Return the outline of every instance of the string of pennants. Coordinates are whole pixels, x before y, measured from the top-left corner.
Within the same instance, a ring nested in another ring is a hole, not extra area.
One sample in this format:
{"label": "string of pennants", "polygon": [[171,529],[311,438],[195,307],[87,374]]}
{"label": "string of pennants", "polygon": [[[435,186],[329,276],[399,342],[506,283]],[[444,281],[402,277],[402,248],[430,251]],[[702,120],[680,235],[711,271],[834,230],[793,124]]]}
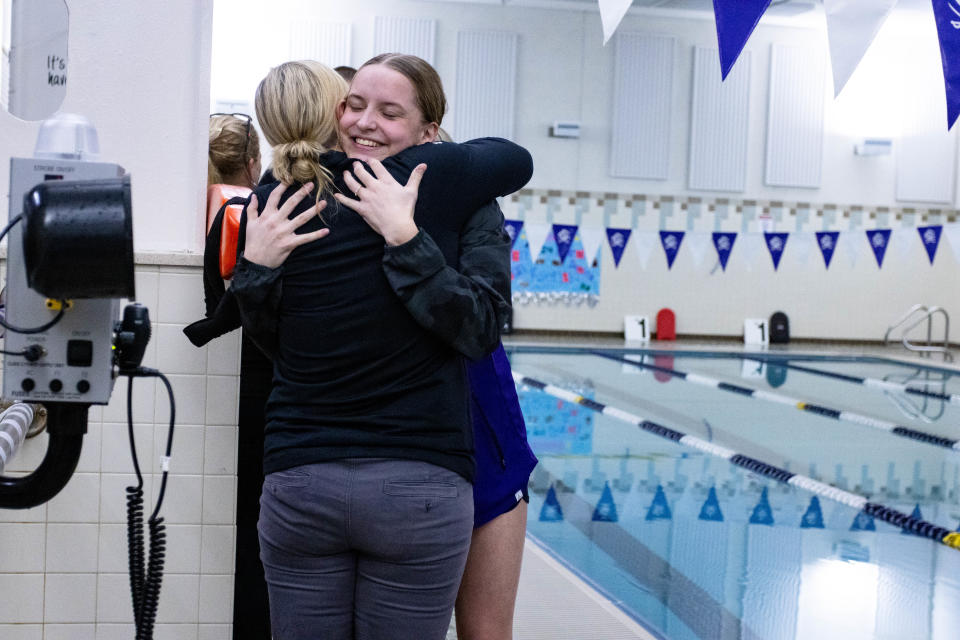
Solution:
{"label": "string of pennants", "polygon": [[[858,65],[898,0],[823,0],[834,85],[835,95],[839,94]],[[771,0],[713,0],[722,77],[726,79],[760,20],[771,5]],[[960,0],[931,0],[940,46],[946,94],[948,129],[952,127],[960,114]],[[598,0],[605,44],[613,34],[632,3],[632,0]]]}
{"label": "string of pennants", "polygon": [[[595,522],[608,522],[615,523],[619,521],[619,515],[609,483],[606,482],[591,518]],[[663,485],[658,485],[644,517],[645,521],[668,521],[674,518]],[[775,525],[774,512],[769,499],[768,489],[764,487],[756,504],[752,509],[748,520],[748,524],[771,526]],[[554,487],[550,485],[538,517],[540,522],[563,522],[564,512]],[[698,514],[699,521],[724,522],[725,518],[715,488],[711,486]],[[812,496],[808,505],[798,524],[800,528],[825,529],[825,524],[822,507],[818,496]],[[849,531],[877,531],[875,518],[861,509],[856,515],[849,526]],[[911,517],[919,520],[923,518],[919,504],[915,504]],[[901,532],[906,535],[916,535],[905,527]]]}
{"label": "string of pennants", "polygon": [[749,264],[756,259],[757,243],[761,238],[770,256],[774,270],[778,269],[789,243],[805,263],[813,243],[818,249],[828,270],[838,249],[846,251],[852,267],[864,246],[870,247],[878,267],[882,268],[889,246],[893,244],[909,251],[911,238],[919,239],[932,266],[943,236],[948,238],[956,258],[960,262],[960,224],[919,226],[914,229],[876,229],[861,231],[776,232],[751,233],[723,232],[706,233],[675,230],[662,230],[658,232],[639,232],[625,228],[611,228],[601,229],[561,224],[526,224],[521,220],[505,220],[505,228],[514,243],[524,230],[530,247],[531,259],[536,260],[547,239],[552,237],[556,245],[560,264],[564,261],[578,233],[588,258],[595,256],[605,237],[614,263],[617,268],[628,246],[634,243],[641,265],[645,266],[658,238],[665,257],[668,270],[672,267],[682,247],[689,247],[697,264],[701,262],[711,243],[721,268],[724,272],[735,248],[746,254]]}

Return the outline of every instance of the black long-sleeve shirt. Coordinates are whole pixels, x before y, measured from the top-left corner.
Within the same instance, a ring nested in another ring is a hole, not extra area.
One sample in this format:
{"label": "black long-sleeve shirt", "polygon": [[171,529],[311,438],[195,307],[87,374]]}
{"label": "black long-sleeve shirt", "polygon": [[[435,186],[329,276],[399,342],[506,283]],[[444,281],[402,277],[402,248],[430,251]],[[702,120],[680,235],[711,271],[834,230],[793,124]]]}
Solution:
{"label": "black long-sleeve shirt", "polygon": [[[415,216],[420,233],[405,245],[384,248],[383,240],[354,212],[331,201],[324,213],[331,230],[330,236],[296,249],[278,271],[239,260],[231,289],[239,304],[246,332],[262,343],[271,336],[269,310],[276,306],[274,387],[268,402],[264,468],[266,473],[302,464],[346,457],[393,457],[423,460],[454,470],[470,480],[474,474],[465,371],[458,352],[477,357],[491,351],[498,342],[500,320],[509,300],[509,270],[499,211],[475,225],[494,240],[489,246],[473,241],[464,244],[477,258],[470,269],[462,266],[461,233],[470,214],[491,198],[520,189],[533,172],[528,152],[504,140],[485,139],[462,145],[420,145],[384,161],[387,169],[404,182],[414,166],[425,161],[429,167],[421,185]],[[341,176],[353,163],[339,152],[325,155],[324,164],[338,177],[335,186],[346,192]],[[258,189],[258,201],[265,204],[270,188]],[[316,219],[303,227],[304,233],[324,224]],[[313,199],[308,197],[293,215],[309,208]]]}

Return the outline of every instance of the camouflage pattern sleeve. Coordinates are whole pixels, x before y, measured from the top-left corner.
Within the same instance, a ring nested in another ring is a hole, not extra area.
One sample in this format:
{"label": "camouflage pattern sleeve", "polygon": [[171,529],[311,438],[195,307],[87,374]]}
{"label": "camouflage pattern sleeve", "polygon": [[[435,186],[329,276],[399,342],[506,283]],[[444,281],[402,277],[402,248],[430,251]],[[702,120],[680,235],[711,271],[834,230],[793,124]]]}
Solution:
{"label": "camouflage pattern sleeve", "polygon": [[394,291],[419,324],[433,333],[446,344],[470,359],[479,359],[489,354],[499,344],[501,327],[510,309],[510,266],[509,262],[510,240],[503,227],[503,217],[498,206],[494,202],[479,209],[467,222],[461,232],[459,270],[448,266],[433,239],[422,229],[416,237],[403,245],[386,248],[383,261],[384,272]]}
{"label": "camouflage pattern sleeve", "polygon": [[238,304],[244,334],[252,339],[255,345],[272,360],[277,350],[277,326],[282,282],[281,278],[282,268],[272,269],[246,260],[241,254],[237,262],[230,288]]}

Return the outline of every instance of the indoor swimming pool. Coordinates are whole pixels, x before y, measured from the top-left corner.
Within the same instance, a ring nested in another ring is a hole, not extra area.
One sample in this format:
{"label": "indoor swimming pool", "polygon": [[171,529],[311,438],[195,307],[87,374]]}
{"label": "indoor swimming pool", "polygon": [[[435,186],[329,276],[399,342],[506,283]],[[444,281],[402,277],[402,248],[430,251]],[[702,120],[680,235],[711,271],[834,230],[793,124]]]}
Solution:
{"label": "indoor swimming pool", "polygon": [[876,358],[801,356],[780,353],[738,354],[513,347],[510,352],[530,441],[540,460],[530,483],[529,538],[656,636],[674,640],[751,639],[953,639],[960,627],[960,550],[954,536],[960,517],[960,378],[954,369]]}

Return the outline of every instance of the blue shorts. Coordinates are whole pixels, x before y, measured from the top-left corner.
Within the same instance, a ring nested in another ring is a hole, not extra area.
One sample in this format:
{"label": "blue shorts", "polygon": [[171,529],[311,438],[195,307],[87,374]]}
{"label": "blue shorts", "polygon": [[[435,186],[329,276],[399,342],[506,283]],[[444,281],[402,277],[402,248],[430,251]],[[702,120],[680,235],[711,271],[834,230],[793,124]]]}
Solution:
{"label": "blue shorts", "polygon": [[481,360],[467,363],[471,394],[471,403],[477,472],[474,483],[474,528],[478,527],[515,508],[521,500],[528,500],[527,488],[530,475],[538,461],[528,444],[526,430],[508,360],[501,344],[491,355]]}

